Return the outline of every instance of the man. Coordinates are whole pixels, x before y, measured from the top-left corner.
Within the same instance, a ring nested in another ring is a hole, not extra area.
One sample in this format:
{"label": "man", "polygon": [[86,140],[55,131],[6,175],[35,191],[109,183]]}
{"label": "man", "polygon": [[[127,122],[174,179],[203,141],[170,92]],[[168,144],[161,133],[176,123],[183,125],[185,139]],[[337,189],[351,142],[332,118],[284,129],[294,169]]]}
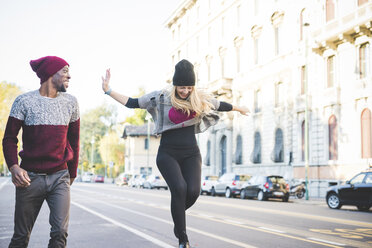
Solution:
{"label": "man", "polygon": [[[80,120],[78,103],[76,98],[66,93],[70,77],[69,70],[69,64],[61,58],[52,55],[29,61],[32,68],[40,79],[41,85],[39,89],[18,96],[12,105],[3,140],[3,151],[8,167],[12,174],[12,181],[16,188],[16,194],[14,226],[14,233],[9,247],[27,247],[32,229],[44,200],[46,200],[50,210],[49,220],[51,227],[50,238],[48,247],[66,247],[66,242],[69,216],[70,200],[70,186],[76,177],[78,164]],[[23,132],[22,137],[23,149],[19,154],[22,160],[19,166],[17,154],[17,136],[22,126]]]}

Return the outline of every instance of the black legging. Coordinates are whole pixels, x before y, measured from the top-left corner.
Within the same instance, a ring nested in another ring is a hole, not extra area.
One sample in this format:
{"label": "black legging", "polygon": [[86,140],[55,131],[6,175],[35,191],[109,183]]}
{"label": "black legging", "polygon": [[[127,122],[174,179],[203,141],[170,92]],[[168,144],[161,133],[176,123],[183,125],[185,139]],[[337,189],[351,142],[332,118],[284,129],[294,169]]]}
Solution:
{"label": "black legging", "polygon": [[165,132],[162,136],[161,143],[158,150],[157,161],[157,165],[160,171],[168,185],[171,193],[171,210],[173,221],[175,226],[174,230],[175,234],[179,238],[179,242],[183,242],[188,241],[186,230],[185,210],[186,210],[194,204],[200,194],[201,180],[201,161],[202,163],[200,152],[196,142],[194,131],[194,127],[188,127]]}

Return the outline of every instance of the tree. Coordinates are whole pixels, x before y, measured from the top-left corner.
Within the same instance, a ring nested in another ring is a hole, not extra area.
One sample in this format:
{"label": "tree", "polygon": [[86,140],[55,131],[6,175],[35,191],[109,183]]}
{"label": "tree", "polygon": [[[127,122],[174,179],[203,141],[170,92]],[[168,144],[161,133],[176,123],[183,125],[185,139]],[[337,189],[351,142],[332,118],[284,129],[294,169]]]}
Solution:
{"label": "tree", "polygon": [[[118,132],[114,132],[116,131],[112,129],[103,137],[102,137],[99,148],[100,153],[102,157],[104,163],[108,168],[107,175],[111,175],[110,174],[114,177],[117,175],[121,167],[124,167],[124,147],[125,147],[124,143],[120,137],[121,136]],[[111,168],[109,168],[109,163],[113,163],[114,166]]]}
{"label": "tree", "polygon": [[[101,105],[87,112],[81,116],[80,141],[80,164],[85,165],[83,164],[92,166],[89,162],[92,155],[92,138],[94,141],[93,146],[93,153],[94,157],[93,159],[95,164],[102,164],[102,160],[101,155],[98,148],[100,146],[100,142],[103,136],[109,131],[112,126],[116,121],[117,112],[115,107],[111,105],[107,106]],[[89,168],[84,168],[85,171]]]}
{"label": "tree", "polygon": [[[147,114],[147,111],[144,109],[135,109],[134,112],[135,113],[131,116],[126,118],[124,122],[134,125],[141,125],[145,124],[145,118]],[[145,91],[143,87],[139,88],[139,94],[133,97],[139,97],[144,95],[145,93]]]}
{"label": "tree", "polygon": [[[5,131],[6,125],[12,104],[16,97],[22,93],[21,89],[14,84],[4,81],[0,83],[0,137],[3,137]],[[0,173],[4,171],[5,160],[3,154],[3,149],[1,144],[0,149]],[[19,139],[18,137],[19,141],[21,141],[20,137]]]}

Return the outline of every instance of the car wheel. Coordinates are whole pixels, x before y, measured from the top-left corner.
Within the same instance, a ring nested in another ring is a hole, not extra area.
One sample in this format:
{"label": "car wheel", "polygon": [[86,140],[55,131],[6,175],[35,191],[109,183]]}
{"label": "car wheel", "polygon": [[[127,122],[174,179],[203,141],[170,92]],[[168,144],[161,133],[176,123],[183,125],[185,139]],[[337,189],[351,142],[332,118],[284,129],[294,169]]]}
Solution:
{"label": "car wheel", "polygon": [[246,199],[247,197],[246,198],[247,194],[247,193],[245,189],[242,189],[240,193],[240,198],[242,199]]}
{"label": "car wheel", "polygon": [[230,188],[227,188],[225,192],[225,197],[227,198],[231,198],[232,196],[232,194]]}
{"label": "car wheel", "polygon": [[260,190],[257,195],[257,200],[261,201],[265,200],[264,193],[262,190]]}
{"label": "car wheel", "polygon": [[289,198],[288,196],[284,196],[282,199],[283,202],[288,202]]}
{"label": "car wheel", "polygon": [[368,211],[369,210],[371,206],[357,206],[358,210],[363,211]]}
{"label": "car wheel", "polygon": [[302,190],[296,194],[296,196],[298,199],[302,199],[303,198],[305,194],[305,190]]}
{"label": "car wheel", "polygon": [[340,204],[340,200],[338,195],[336,193],[332,193],[328,196],[327,201],[327,203],[330,208],[333,209],[340,209],[342,205]]}
{"label": "car wheel", "polygon": [[211,190],[211,196],[216,196],[216,191],[213,187]]}

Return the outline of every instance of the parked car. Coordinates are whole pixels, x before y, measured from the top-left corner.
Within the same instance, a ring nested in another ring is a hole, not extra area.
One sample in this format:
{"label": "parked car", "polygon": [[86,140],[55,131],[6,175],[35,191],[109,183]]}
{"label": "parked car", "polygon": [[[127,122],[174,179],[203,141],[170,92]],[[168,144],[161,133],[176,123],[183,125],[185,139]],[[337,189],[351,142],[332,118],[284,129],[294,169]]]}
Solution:
{"label": "parked car", "polygon": [[134,182],[134,187],[141,188],[143,188],[144,184],[145,180],[146,182],[147,176],[148,175],[143,174],[139,174],[138,178],[137,176]]}
{"label": "parked car", "polygon": [[128,181],[128,186],[131,187],[135,187],[135,182],[136,178],[140,176],[139,174],[133,174],[132,176]]}
{"label": "parked car", "polygon": [[93,179],[93,181],[97,183],[97,182],[102,183],[104,183],[104,176],[102,175],[95,175]]}
{"label": "parked car", "polygon": [[285,180],[282,176],[274,175],[268,176],[254,176],[247,182],[243,186],[240,195],[241,199],[252,198],[256,198],[261,201],[266,200],[270,198],[280,198],[283,202],[287,202],[289,198],[289,186]]}
{"label": "parked car", "polygon": [[371,208],[372,204],[372,170],[362,172],[356,175],[350,180],[347,180],[345,184],[333,186],[328,189],[326,195],[326,201],[329,207],[333,209],[340,209],[344,205],[352,205],[357,207],[361,211],[367,211]]}
{"label": "parked car", "polygon": [[84,172],[82,176],[82,182],[92,182],[92,181],[94,174],[91,172]]}
{"label": "parked car", "polygon": [[131,174],[127,173],[120,173],[118,177],[115,178],[115,184],[120,186],[124,185],[128,185],[128,182],[132,176]]}
{"label": "parked car", "polygon": [[211,194],[212,187],[215,187],[216,184],[218,179],[218,176],[209,175],[207,176],[203,176],[201,182],[201,194],[206,193],[207,195]]}
{"label": "parked car", "polygon": [[239,195],[243,183],[249,180],[251,177],[250,175],[240,174],[230,173],[226,173],[220,177],[217,181],[216,185],[214,187],[212,186],[211,190],[211,194],[212,196],[219,195],[225,195],[225,197],[230,198],[236,195]]}
{"label": "parked car", "polygon": [[159,189],[161,188],[168,189],[168,186],[162,176],[158,175],[151,174],[144,183],[143,186],[145,188],[152,189],[154,188]]}

